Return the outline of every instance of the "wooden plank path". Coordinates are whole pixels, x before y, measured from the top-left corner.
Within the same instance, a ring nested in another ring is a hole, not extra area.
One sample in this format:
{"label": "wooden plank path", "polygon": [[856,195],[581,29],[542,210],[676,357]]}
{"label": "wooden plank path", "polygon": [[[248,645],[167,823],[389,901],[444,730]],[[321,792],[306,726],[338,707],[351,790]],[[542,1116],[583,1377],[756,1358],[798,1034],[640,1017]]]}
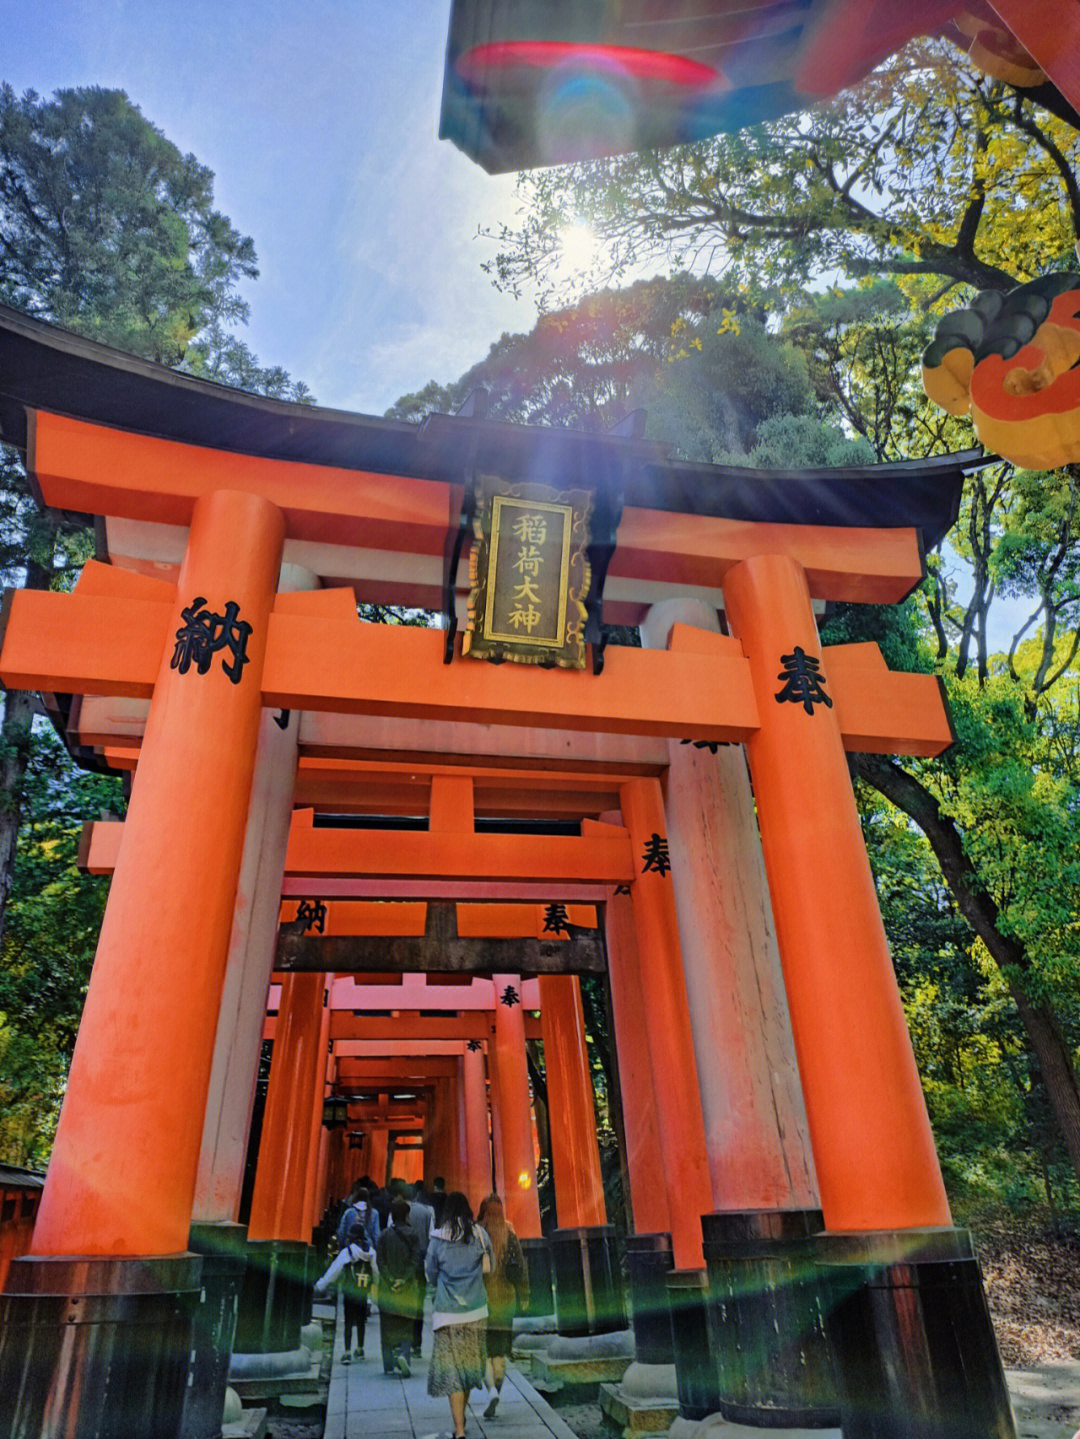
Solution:
{"label": "wooden plank path", "polygon": [[[343,1322],[339,1303],[324,1439],[432,1439],[452,1433],[448,1401],[427,1395],[427,1373],[432,1341],[431,1321],[424,1322],[422,1357],[412,1359],[412,1376],[407,1379],[383,1374],[377,1313],[370,1314],[365,1336],[365,1360],[343,1364]],[[470,1439],[577,1439],[572,1430],[513,1366],[509,1366],[495,1419],[482,1418],[489,1396],[486,1391],[474,1392],[467,1412],[466,1431]]]}

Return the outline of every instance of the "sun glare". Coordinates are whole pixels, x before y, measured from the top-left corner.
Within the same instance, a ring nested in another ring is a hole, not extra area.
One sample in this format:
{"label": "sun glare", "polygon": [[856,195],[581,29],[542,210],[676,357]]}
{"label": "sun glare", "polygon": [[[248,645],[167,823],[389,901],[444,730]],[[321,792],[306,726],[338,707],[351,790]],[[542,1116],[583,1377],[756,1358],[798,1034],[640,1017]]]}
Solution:
{"label": "sun glare", "polygon": [[600,239],[591,226],[581,222],[573,222],[560,231],[561,264],[565,269],[579,272],[587,270],[593,265],[599,256],[601,245]]}

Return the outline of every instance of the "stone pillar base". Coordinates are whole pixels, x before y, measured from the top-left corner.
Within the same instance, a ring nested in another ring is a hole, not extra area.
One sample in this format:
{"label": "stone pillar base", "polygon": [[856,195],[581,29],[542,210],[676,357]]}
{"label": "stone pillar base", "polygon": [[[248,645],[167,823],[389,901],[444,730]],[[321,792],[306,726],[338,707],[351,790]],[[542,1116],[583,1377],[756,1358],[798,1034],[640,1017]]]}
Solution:
{"label": "stone pillar base", "polygon": [[153,1439],[179,1434],[188,1373],[192,1313],[200,1294],[201,1259],[191,1253],[178,1256],[125,1258],[26,1256],[13,1262],[0,1307],[0,1439],[21,1439],[30,1435],[63,1435],[65,1439]]}
{"label": "stone pillar base", "polygon": [[720,1412],[735,1423],[770,1428],[827,1428],[839,1426],[839,1407],[824,1326],[826,1292],[815,1238],[823,1225],[820,1210],[768,1210],[720,1211],[701,1216],[711,1315],[715,1330]]}
{"label": "stone pillar base", "polygon": [[630,1329],[617,1332],[577,1337],[552,1337],[545,1349],[534,1351],[532,1357],[532,1382],[541,1393],[554,1393],[566,1389],[596,1392],[600,1383],[620,1381],[633,1360],[633,1337]]}
{"label": "stone pillar base", "polygon": [[671,1319],[665,1278],[673,1267],[672,1242],[670,1233],[630,1234],[625,1241],[625,1262],[637,1358],[642,1365],[667,1366],[675,1362]]}
{"label": "stone pillar base", "polygon": [[300,1330],[310,1317],[314,1256],[311,1246],[297,1241],[248,1241],[245,1251],[247,1266],[243,1279],[234,1350],[242,1354],[265,1354],[298,1350],[301,1344]]}
{"label": "stone pillar base", "polygon": [[976,1258],[967,1231],[940,1228],[905,1231],[820,1235],[819,1244],[831,1295],[826,1327],[838,1378],[843,1439],[1016,1439],[1016,1427]]}
{"label": "stone pillar base", "polygon": [[178,1439],[220,1439],[228,1373],[235,1336],[241,1285],[246,1265],[246,1227],[235,1223],[193,1223],[189,1241],[190,1249],[203,1257],[200,1297],[193,1316],[190,1369]]}
{"label": "stone pillar base", "polygon": [[529,1312],[531,1316],[546,1316],[555,1314],[551,1246],[547,1238],[522,1238],[520,1241],[527,1268],[530,1291],[530,1305]]}
{"label": "stone pillar base", "polygon": [[656,1364],[635,1362],[629,1366],[618,1384],[605,1383],[600,1385],[600,1406],[603,1413],[622,1429],[623,1439],[636,1439],[637,1435],[665,1434],[679,1413],[679,1402],[674,1364]]}
{"label": "stone pillar base", "polygon": [[673,1340],[680,1414],[684,1419],[699,1420],[720,1410],[716,1333],[708,1297],[708,1280],[706,1270],[669,1270],[666,1281]]}
{"label": "stone pillar base", "polygon": [[554,1230],[550,1244],[555,1280],[555,1303],[559,1334],[568,1337],[603,1334],[625,1329],[626,1319],[614,1228],[606,1225]]}

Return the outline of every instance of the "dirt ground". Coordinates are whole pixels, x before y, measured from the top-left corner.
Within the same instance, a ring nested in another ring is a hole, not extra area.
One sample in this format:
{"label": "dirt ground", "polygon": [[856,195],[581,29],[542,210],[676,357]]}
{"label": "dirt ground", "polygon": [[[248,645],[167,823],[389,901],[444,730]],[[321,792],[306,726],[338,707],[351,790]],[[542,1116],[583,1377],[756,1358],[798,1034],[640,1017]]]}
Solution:
{"label": "dirt ground", "polygon": [[1030,1234],[1014,1229],[991,1229],[976,1236],[990,1307],[1003,1361],[1007,1368],[1023,1368],[1054,1360],[1080,1360],[1080,1240],[1075,1236],[1055,1237],[1047,1233]]}

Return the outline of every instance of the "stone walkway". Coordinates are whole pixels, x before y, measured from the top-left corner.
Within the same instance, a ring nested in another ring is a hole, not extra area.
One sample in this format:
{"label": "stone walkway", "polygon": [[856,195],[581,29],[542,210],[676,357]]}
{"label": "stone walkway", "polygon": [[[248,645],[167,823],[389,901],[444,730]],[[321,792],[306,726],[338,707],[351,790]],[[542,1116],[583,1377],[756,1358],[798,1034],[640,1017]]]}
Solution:
{"label": "stone walkway", "polygon": [[[423,1358],[413,1358],[411,1379],[385,1375],[382,1370],[378,1315],[371,1313],[365,1334],[365,1360],[342,1364],[343,1332],[339,1305],[324,1439],[428,1439],[452,1433],[448,1400],[429,1397],[426,1384],[432,1337],[429,1321],[424,1325]],[[474,1392],[467,1414],[466,1428],[469,1439],[577,1439],[573,1432],[519,1372],[510,1366],[495,1418],[488,1421],[481,1416],[490,1396],[484,1391]]]}

